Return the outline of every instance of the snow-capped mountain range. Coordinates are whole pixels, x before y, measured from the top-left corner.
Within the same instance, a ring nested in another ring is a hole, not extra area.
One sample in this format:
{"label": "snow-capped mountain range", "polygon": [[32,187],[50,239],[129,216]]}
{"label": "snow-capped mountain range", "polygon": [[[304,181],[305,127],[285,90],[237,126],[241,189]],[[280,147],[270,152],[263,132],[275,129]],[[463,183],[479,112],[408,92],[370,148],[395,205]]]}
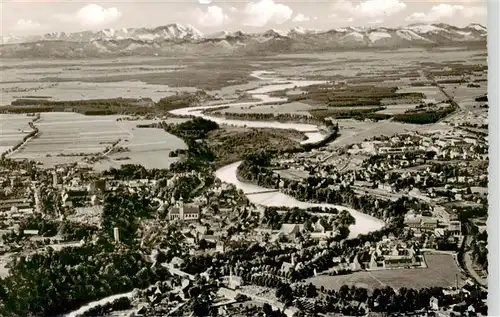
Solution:
{"label": "snow-capped mountain range", "polygon": [[12,35],[0,37],[0,57],[56,56],[63,57],[80,56],[121,55],[173,55],[177,53],[220,54],[240,53],[245,54],[259,53],[304,52],[359,48],[402,48],[424,46],[461,45],[468,43],[486,43],[487,28],[479,24],[471,24],[461,28],[445,24],[415,24],[398,28],[376,27],[346,27],[322,31],[298,27],[287,30],[271,30],[261,33],[230,32],[226,31],[205,35],[191,25],[170,24],[153,28],[104,29],[96,32],[88,31],[71,33],[63,32],[56,32],[33,36],[16,36]]}

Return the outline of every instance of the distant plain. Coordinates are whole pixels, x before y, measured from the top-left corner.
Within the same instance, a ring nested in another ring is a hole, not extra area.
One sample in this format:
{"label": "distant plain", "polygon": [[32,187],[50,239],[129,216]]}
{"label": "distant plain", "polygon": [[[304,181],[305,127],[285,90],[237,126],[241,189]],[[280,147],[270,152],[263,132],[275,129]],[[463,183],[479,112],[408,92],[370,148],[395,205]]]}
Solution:
{"label": "distant plain", "polygon": [[[453,95],[463,111],[475,111],[482,104],[475,101],[475,97],[485,94],[487,85],[486,50],[416,50],[281,55],[272,57],[195,59],[131,57],[108,60],[2,60],[0,86],[0,107],[8,105],[17,98],[45,98],[55,100],[72,100],[118,98],[150,98],[155,101],[182,91],[192,91],[202,89],[220,99],[221,104],[230,100],[250,98],[245,92],[265,85],[266,81],[249,76],[254,71],[261,70],[274,72],[273,76],[292,79],[329,81],[331,89],[336,91],[340,82],[345,87],[397,87],[397,93],[419,92],[424,94],[427,100],[438,104],[448,99],[439,89],[426,81],[422,74],[422,69],[445,76],[451,68],[463,68],[469,70],[469,80],[443,84],[446,91]],[[114,154],[107,160],[96,164],[97,170],[117,165],[116,156],[129,156],[129,162],[145,164],[151,167],[167,167],[173,159],[168,156],[168,152],[185,146],[182,142],[160,130],[147,129],[139,131],[133,127],[140,122],[115,121],[117,117],[86,117],[76,114],[45,113],[37,124],[40,132],[36,139],[30,140],[11,156],[15,158],[35,158],[49,165],[59,162],[82,160],[81,156],[56,156],[60,154],[103,152],[106,142],[111,143],[121,139],[121,146],[130,148],[130,152]],[[389,134],[418,127],[387,121],[371,123],[340,119],[341,137],[334,143],[338,145],[354,142],[352,138],[361,133],[358,141],[375,134]],[[291,100],[288,104],[225,108],[222,113],[250,113],[298,114],[309,116],[310,111],[317,108],[325,109],[326,104]],[[18,143],[30,130],[28,123],[31,119],[25,115],[0,114],[0,148],[2,152]],[[399,102],[383,104],[386,109],[378,110],[380,114],[401,114],[419,105],[403,99]],[[291,88],[280,93],[288,98],[299,98],[307,89]],[[327,110],[333,113],[347,108],[327,106]],[[446,128],[437,123],[430,126],[437,128]],[[474,87],[467,86],[473,81]]]}

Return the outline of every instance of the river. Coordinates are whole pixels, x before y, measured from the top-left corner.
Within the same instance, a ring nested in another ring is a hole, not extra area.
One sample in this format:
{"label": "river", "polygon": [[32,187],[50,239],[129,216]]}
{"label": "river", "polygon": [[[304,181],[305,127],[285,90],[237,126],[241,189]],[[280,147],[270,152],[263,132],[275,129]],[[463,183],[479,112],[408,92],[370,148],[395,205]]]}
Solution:
{"label": "river", "polygon": [[[264,77],[263,75],[273,74],[271,72],[263,71],[258,71],[251,74],[251,76],[263,81],[264,85],[258,88],[246,92],[254,98],[261,100],[256,102],[230,103],[214,106],[205,106],[185,108],[170,111],[174,114],[186,116],[191,115],[214,121],[219,124],[260,128],[294,129],[301,132],[308,131],[304,133],[308,138],[301,143],[314,143],[322,140],[326,135],[320,132],[319,128],[316,125],[306,124],[283,123],[268,121],[256,121],[232,120],[211,116],[203,113],[203,110],[225,106],[230,107],[235,107],[266,104],[286,101],[286,99],[267,96],[269,93],[295,87],[303,87],[318,84],[327,83],[324,81],[307,81],[289,80],[273,77]],[[337,205],[327,204],[316,204],[305,202],[301,202],[290,196],[279,192],[264,193],[247,195],[248,199],[255,204],[271,207],[297,207],[305,209],[311,207],[326,207],[349,211],[356,220],[356,223],[350,227],[350,237],[356,237],[356,236],[381,229],[386,223],[374,217],[364,214],[353,209]],[[224,166],[216,171],[216,177],[223,182],[235,185],[239,189],[246,193],[262,192],[269,189],[259,186],[242,182],[237,179],[237,168],[241,162],[237,162]]]}
{"label": "river", "polygon": [[[261,101],[254,102],[232,103],[210,106],[191,107],[174,110],[170,112],[176,115],[201,117],[215,122],[219,124],[245,127],[260,128],[292,129],[305,133],[307,139],[301,143],[314,143],[322,140],[326,135],[320,132],[319,128],[315,125],[305,124],[283,123],[268,121],[261,122],[257,121],[231,120],[202,114],[204,110],[225,106],[234,107],[256,105],[261,105],[286,101],[284,98],[271,97],[267,95],[272,92],[295,87],[302,87],[325,83],[325,81],[290,81],[278,78],[262,77],[272,72],[259,71],[254,73],[250,76],[263,81],[264,85],[260,87],[246,92]],[[337,205],[327,204],[316,204],[299,201],[288,195],[277,192],[247,195],[248,199],[255,204],[264,206],[291,207],[307,208],[312,207],[326,207],[349,211],[356,220],[355,224],[350,227],[350,237],[355,237],[362,234],[378,230],[384,226],[384,222],[374,217],[364,214],[353,209]],[[239,189],[246,193],[260,192],[268,190],[267,188],[242,182],[237,179],[237,168],[242,161],[224,166],[216,171],[216,177],[223,182],[235,185]],[[115,295],[90,303],[73,312],[64,317],[75,317],[98,305],[109,303],[121,297],[132,297],[133,291],[123,294]]]}
{"label": "river", "polygon": [[314,143],[322,140],[326,135],[320,132],[318,126],[310,124],[286,123],[271,121],[256,121],[234,120],[211,116],[203,113],[206,109],[213,109],[221,107],[242,107],[254,105],[261,105],[285,102],[287,98],[273,97],[267,95],[272,92],[297,87],[297,88],[326,83],[326,81],[296,81],[298,80],[289,81],[277,78],[269,78],[261,77],[262,74],[266,74],[271,72],[258,71],[253,73],[251,76],[263,81],[264,85],[255,89],[246,91],[246,93],[251,95],[254,99],[261,100],[254,102],[238,102],[208,106],[203,106],[183,108],[170,111],[173,114],[183,116],[195,116],[210,120],[222,125],[229,125],[243,127],[260,128],[290,129],[302,132],[306,135],[307,139],[301,143]]}

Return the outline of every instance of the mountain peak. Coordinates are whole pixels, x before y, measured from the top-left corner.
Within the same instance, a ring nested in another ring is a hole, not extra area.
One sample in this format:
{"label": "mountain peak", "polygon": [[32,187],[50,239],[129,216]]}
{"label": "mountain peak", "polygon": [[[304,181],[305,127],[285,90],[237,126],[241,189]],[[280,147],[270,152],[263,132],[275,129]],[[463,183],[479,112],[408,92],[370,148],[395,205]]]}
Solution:
{"label": "mountain peak", "polygon": [[477,23],[471,23],[467,25],[466,28],[478,30],[476,31],[486,31],[487,29],[486,27],[481,24]]}

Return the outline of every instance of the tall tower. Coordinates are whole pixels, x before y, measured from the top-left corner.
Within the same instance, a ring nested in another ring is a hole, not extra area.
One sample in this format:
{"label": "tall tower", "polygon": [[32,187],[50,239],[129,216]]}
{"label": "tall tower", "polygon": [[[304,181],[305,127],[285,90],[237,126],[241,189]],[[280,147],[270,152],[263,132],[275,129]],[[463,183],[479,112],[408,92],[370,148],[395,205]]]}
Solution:
{"label": "tall tower", "polygon": [[119,228],[115,227],[114,228],[114,239],[116,243],[119,243],[120,242],[119,233]]}
{"label": "tall tower", "polygon": [[53,177],[53,187],[57,187],[58,183],[58,179],[56,171],[55,173],[54,171],[52,175]]}

